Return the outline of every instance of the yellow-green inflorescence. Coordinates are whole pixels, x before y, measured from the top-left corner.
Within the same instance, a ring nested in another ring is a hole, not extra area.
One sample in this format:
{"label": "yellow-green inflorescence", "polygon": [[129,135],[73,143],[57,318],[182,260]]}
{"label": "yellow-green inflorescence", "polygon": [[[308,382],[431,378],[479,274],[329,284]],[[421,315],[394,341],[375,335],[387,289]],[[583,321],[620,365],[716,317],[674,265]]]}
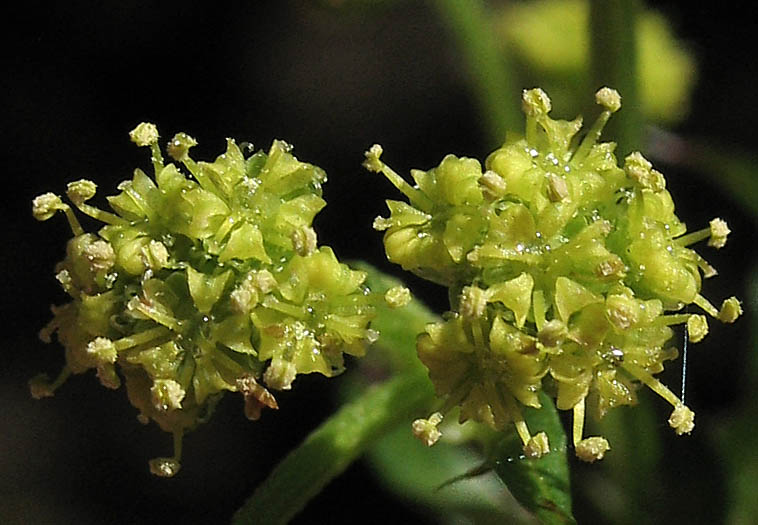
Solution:
{"label": "yellow-green inflorescence", "polygon": [[121,193],[107,198],[113,213],[88,204],[97,189],[93,182],[82,180],[68,184],[67,197],[79,211],[105,224],[95,233],[85,233],[69,205],[52,192],[38,197],[33,202],[34,217],[45,221],[59,211],[67,216],[74,235],[67,245],[66,258],[56,267],[56,277],[72,301],[52,308],[54,317],[40,335],[48,343],[54,333],[65,349],[66,364],[58,379],[51,383],[42,375],[30,381],[34,397],[47,397],[70,375],[94,369],[102,385],[114,389],[125,383],[130,402],[138,409],[140,422],[155,421],[162,429],[174,434],[175,456],[151,461],[152,472],[169,477],[178,471],[182,435],[207,417],[222,393],[235,390],[244,396],[246,416],[258,420],[263,407],[278,408],[271,390],[289,389],[297,374],[317,372],[329,377],[343,370],[343,354],[360,356],[377,334],[368,328],[377,298],[364,284],[365,272],[354,271],[338,261],[330,247],[318,246],[312,222],[325,203],[321,196],[326,174],[321,168],[296,160],[286,142],[275,141],[268,152],[244,151],[231,139],[225,152],[213,162],[195,162],[187,151],[197,143],[189,136],[180,132],[168,143],[167,152],[176,162],[164,163],[155,125],[142,123],[130,133],[133,143],[151,148],[154,179],[139,169],[118,187]]}
{"label": "yellow-green inflorescence", "polygon": [[[678,352],[670,343],[673,325],[687,324],[692,343],[704,339],[708,329],[705,315],[682,312],[691,303],[722,322],[733,322],[742,311],[738,299],[728,298],[719,310],[700,294],[701,278],[716,275],[715,270],[688,245],[704,240],[717,249],[723,246],[729,231],[724,220],[714,219],[708,228],[690,233],[676,215],[664,178],[639,152],[631,153],[619,168],[612,143],[599,142],[601,131],[621,102],[618,92],[605,87],[596,93],[601,115],[581,137],[582,118],[569,121],[550,118],[551,101],[540,88],[523,92],[526,125],[525,136],[511,136],[481,164],[477,160],[447,155],[435,169],[410,172],[416,184],[412,186],[379,159],[383,149],[376,144],[366,154],[366,168],[384,174],[409,201],[387,200],[391,217],[375,219],[375,228],[384,231],[384,243],[389,260],[420,276],[450,288],[451,308],[442,322],[430,324],[418,338],[417,349],[439,396],[446,399],[442,413],[460,406],[460,420],[475,420],[499,430],[513,422],[529,457],[538,457],[550,450],[545,434],[531,435],[520,407],[540,407],[538,394],[542,389],[554,395],[558,409],[573,411],[573,441],[577,455],[586,462],[601,459],[610,446],[603,437],[583,437],[585,411],[590,408],[601,417],[611,408],[635,403],[637,386],[644,383],[674,407],[669,423],[679,435],[694,428],[694,414],[673,392],[654,377]],[[417,420],[414,429],[423,440],[432,444],[439,436],[429,428],[442,420],[439,414],[433,420]]]}

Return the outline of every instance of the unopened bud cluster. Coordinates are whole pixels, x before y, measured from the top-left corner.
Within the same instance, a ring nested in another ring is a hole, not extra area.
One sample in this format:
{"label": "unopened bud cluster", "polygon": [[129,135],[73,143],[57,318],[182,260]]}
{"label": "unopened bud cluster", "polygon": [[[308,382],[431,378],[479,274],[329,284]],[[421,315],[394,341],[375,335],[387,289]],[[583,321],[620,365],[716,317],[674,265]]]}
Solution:
{"label": "unopened bud cluster", "polygon": [[[680,434],[692,431],[695,414],[654,377],[678,351],[671,345],[672,325],[687,324],[694,343],[703,339],[709,329],[704,315],[681,312],[690,303],[723,322],[732,322],[742,313],[738,299],[728,298],[719,310],[700,294],[701,280],[717,273],[690,245],[707,238],[711,247],[722,248],[729,230],[724,220],[714,219],[706,229],[690,233],[677,217],[664,177],[637,151],[618,166],[613,143],[598,142],[605,123],[622,105],[617,91],[603,87],[595,97],[602,110],[596,122],[581,136],[582,118],[569,121],[550,118],[551,100],[539,89],[526,90],[522,99],[526,122],[525,136],[512,136],[486,159],[484,166],[474,159],[447,155],[438,166],[427,171],[412,170],[413,186],[381,161],[382,147],[374,146],[366,154],[366,168],[384,174],[409,201],[387,200],[391,216],[375,219],[375,228],[383,231],[387,258],[417,275],[451,288],[452,308],[442,322],[430,324],[418,339],[417,350],[439,395],[446,399],[443,412],[460,406],[460,420],[477,420],[499,430],[513,422],[530,458],[550,451],[546,435],[532,435],[523,417],[521,406],[540,408],[539,391],[553,392],[558,409],[574,411],[573,440],[578,457],[589,462],[602,458],[610,446],[603,437],[583,437],[586,407],[601,416],[614,406],[635,404],[637,384],[645,384],[675,407],[669,423]],[[431,443],[439,437],[419,422],[424,441]]]}
{"label": "unopened bud cluster", "polygon": [[65,349],[66,364],[59,378],[51,383],[42,375],[31,381],[34,397],[49,396],[69,375],[94,370],[103,386],[117,389],[123,382],[142,423],[151,420],[175,436],[175,457],[154,459],[150,468],[158,475],[174,475],[178,469],[182,435],[207,417],[218,399],[226,390],[243,394],[247,417],[257,420],[263,407],[278,408],[275,398],[267,389],[288,390],[297,375],[317,372],[329,377],[343,371],[343,354],[361,356],[375,333],[367,328],[374,313],[373,296],[364,285],[365,272],[354,271],[338,261],[329,246],[318,247],[312,221],[325,204],[321,188],[327,176],[320,168],[297,160],[286,143],[276,140],[268,152],[259,151],[246,157],[233,140],[214,162],[195,162],[187,152],[197,143],[188,134],[178,133],[166,148],[176,163],[165,163],[159,146],[156,126],[142,123],[130,133],[133,142],[151,149],[154,177],[136,169],[133,178],[119,184],[120,193],[106,198],[112,213],[88,204],[97,189],[91,180],[69,183],[66,194],[76,209],[104,224],[96,233],[85,233],[70,206],[52,192],[39,196],[33,202],[34,217],[45,221],[59,211],[67,216],[75,237],[68,242],[65,259],[56,266],[56,277],[72,301],[52,308],[54,317],[40,335],[48,343],[54,333]]}

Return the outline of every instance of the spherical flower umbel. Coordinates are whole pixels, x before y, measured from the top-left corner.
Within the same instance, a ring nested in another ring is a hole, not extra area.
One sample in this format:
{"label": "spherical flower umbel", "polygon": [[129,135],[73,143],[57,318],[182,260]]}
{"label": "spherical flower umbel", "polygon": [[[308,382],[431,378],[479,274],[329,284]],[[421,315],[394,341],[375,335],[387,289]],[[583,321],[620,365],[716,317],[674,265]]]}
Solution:
{"label": "spherical flower umbel", "polygon": [[53,309],[53,318],[40,335],[48,343],[54,333],[66,351],[66,366],[53,384],[40,375],[30,382],[34,397],[48,397],[70,375],[94,369],[103,386],[118,388],[124,381],[130,401],[139,411],[140,422],[155,421],[161,428],[174,434],[174,457],[153,459],[150,470],[165,477],[178,472],[182,435],[207,417],[222,393],[235,390],[243,395],[248,418],[259,419],[263,407],[278,408],[270,389],[289,389],[297,374],[317,372],[329,377],[343,371],[343,354],[361,356],[376,333],[368,329],[376,299],[363,284],[366,273],[352,270],[338,261],[331,249],[317,244],[311,221],[325,204],[320,194],[327,175],[318,167],[296,160],[286,142],[275,141],[268,152],[260,151],[246,155],[232,139],[215,162],[194,162],[188,151],[197,142],[182,132],[169,141],[168,152],[178,163],[165,163],[159,147],[157,127],[143,122],[130,135],[134,143],[151,149],[154,177],[136,169],[133,178],[119,184],[120,193],[107,198],[113,213],[88,204],[97,191],[94,182],[82,180],[68,184],[67,195],[76,209],[105,224],[95,233],[85,233],[70,206],[50,192],[33,199],[34,218],[45,221],[59,211],[64,212],[75,235],[67,244],[66,257],[56,268],[57,278],[72,301]]}
{"label": "spherical flower umbel", "polygon": [[690,245],[705,239],[714,248],[723,248],[729,229],[722,219],[714,219],[708,228],[690,233],[677,217],[664,177],[639,152],[631,153],[620,168],[614,154],[615,144],[598,142],[603,128],[611,115],[622,107],[617,91],[603,87],[595,97],[602,110],[594,124],[581,137],[582,118],[567,121],[550,118],[551,101],[541,89],[524,90],[523,99],[526,127],[524,136],[510,136],[485,162],[449,155],[429,171],[412,170],[413,186],[381,161],[382,147],[374,146],[366,154],[366,168],[384,174],[406,197],[408,202],[389,200],[390,217],[375,219],[375,229],[383,230],[387,258],[418,275],[451,288],[451,309],[442,322],[432,324],[418,337],[417,350],[439,395],[445,399],[443,413],[458,405],[461,420],[473,419],[499,430],[513,422],[529,456],[538,456],[550,450],[545,437],[531,435],[519,407],[540,407],[539,390],[553,392],[559,409],[574,411],[573,440],[578,457],[587,461],[600,460],[610,447],[604,437],[583,437],[586,408],[602,416],[611,408],[635,403],[638,384],[644,384],[668,401],[674,409],[669,423],[680,435],[694,428],[694,413],[654,376],[678,353],[671,343],[672,325],[687,324],[694,343],[703,339],[709,330],[704,315],[681,312],[690,303],[723,322],[734,322],[741,312],[739,300],[729,297],[719,310],[700,294],[701,280],[717,273]]}

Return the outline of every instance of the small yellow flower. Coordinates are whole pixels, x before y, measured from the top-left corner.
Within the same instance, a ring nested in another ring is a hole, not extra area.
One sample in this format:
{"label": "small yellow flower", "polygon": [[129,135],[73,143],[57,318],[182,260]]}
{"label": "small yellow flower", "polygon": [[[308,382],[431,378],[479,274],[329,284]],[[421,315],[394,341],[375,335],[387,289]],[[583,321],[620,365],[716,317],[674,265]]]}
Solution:
{"label": "small yellow flower", "polygon": [[601,113],[585,135],[578,139],[582,118],[567,122],[550,118],[551,100],[541,89],[524,90],[522,99],[526,122],[524,137],[509,136],[502,146],[489,155],[483,167],[477,160],[447,155],[436,169],[410,172],[416,184],[412,186],[380,160],[381,146],[367,151],[367,168],[385,175],[409,202],[389,201],[390,217],[376,219],[375,228],[383,231],[387,258],[420,276],[451,288],[451,309],[442,322],[429,325],[417,340],[418,354],[445,405],[443,412],[459,405],[461,422],[470,418],[499,430],[512,422],[523,443],[525,454],[534,458],[550,451],[545,437],[531,434],[521,413],[521,406],[540,407],[537,395],[548,383],[558,409],[573,411],[573,442],[578,458],[591,462],[601,459],[611,447],[604,437],[583,437],[587,403],[601,416],[614,407],[635,404],[637,385],[644,384],[675,407],[669,423],[678,434],[692,432],[695,414],[668,388],[654,377],[678,352],[671,344],[672,325],[686,324],[693,342],[700,342],[709,331],[705,315],[678,312],[690,303],[723,322],[734,322],[743,311],[737,298],[728,298],[719,310],[700,294],[702,279],[716,276],[716,271],[689,246],[706,238],[713,247],[722,248],[730,231],[722,219],[714,219],[708,228],[689,233],[674,212],[674,204],[663,175],[638,151],[628,155],[620,168],[614,155],[614,144],[599,142],[603,127],[621,105],[621,95],[606,86],[595,94]]}
{"label": "small yellow flower", "polygon": [[[363,283],[366,275],[341,264],[329,247],[319,246],[311,222],[324,205],[321,188],[327,176],[320,168],[295,159],[288,144],[275,140],[268,152],[258,151],[246,157],[233,140],[228,140],[226,151],[213,162],[195,162],[188,153],[197,141],[181,132],[168,143],[168,154],[178,164],[164,163],[156,126],[144,122],[129,133],[133,143],[150,148],[153,176],[136,169],[133,178],[118,185],[119,193],[107,198],[113,213],[88,204],[98,189],[92,181],[80,180],[67,184],[67,196],[77,210],[104,224],[96,233],[85,233],[71,208],[53,193],[42,194],[31,203],[34,218],[45,221],[60,211],[66,215],[74,236],[67,244],[66,257],[56,268],[56,277],[72,301],[53,310],[53,318],[40,335],[48,343],[54,333],[66,352],[66,365],[55,382],[39,376],[29,383],[34,398],[49,397],[68,375],[94,370],[104,387],[118,388],[125,383],[130,402],[138,409],[141,422],[153,421],[174,436],[174,457],[151,460],[151,472],[161,476],[172,476],[180,469],[181,436],[207,418],[212,406],[224,392],[240,392],[245,400],[245,415],[258,420],[264,407],[278,408],[274,397],[257,379],[274,389],[289,389],[298,374],[318,372],[330,377],[343,371],[343,354],[360,356],[377,334],[367,327],[374,314],[374,299]],[[402,292],[394,300],[403,302]]]}

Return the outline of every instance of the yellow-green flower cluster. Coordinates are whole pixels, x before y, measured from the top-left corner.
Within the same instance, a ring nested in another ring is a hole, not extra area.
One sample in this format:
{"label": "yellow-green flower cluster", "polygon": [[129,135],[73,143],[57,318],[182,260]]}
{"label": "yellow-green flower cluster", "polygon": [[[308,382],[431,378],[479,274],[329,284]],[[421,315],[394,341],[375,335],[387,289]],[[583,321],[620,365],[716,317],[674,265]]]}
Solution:
{"label": "yellow-green flower cluster", "polygon": [[54,333],[65,349],[67,363],[58,379],[50,384],[43,375],[30,381],[34,397],[48,396],[70,375],[94,369],[103,386],[116,389],[124,382],[131,402],[140,412],[140,422],[151,420],[175,436],[175,457],[152,460],[151,471],[168,477],[178,471],[182,434],[206,418],[222,393],[233,390],[244,395],[246,416],[257,420],[263,407],[277,408],[276,400],[266,387],[278,390],[289,389],[297,374],[317,372],[329,377],[343,370],[343,354],[362,355],[368,342],[377,336],[368,327],[375,299],[363,283],[366,274],[341,264],[329,247],[319,246],[311,222],[324,205],[321,187],[327,176],[320,168],[297,160],[286,143],[276,140],[268,152],[244,152],[232,139],[215,162],[195,162],[187,151],[197,143],[189,136],[180,132],[168,144],[167,152],[177,163],[164,163],[155,125],[142,123],[130,133],[134,143],[151,149],[154,179],[139,169],[118,187],[121,193],[107,198],[113,213],[88,204],[97,189],[93,182],[82,180],[68,184],[67,197],[79,211],[105,224],[97,233],[85,233],[69,205],[52,192],[35,198],[32,211],[38,220],[47,220],[60,210],[66,215],[75,236],[67,243],[66,258],[56,267],[56,277],[72,300],[67,304],[53,307],[53,319],[40,335],[48,343]]}
{"label": "yellow-green flower cluster", "polygon": [[481,164],[477,160],[447,155],[435,169],[410,172],[416,184],[412,186],[380,160],[381,148],[374,145],[367,153],[366,168],[383,173],[410,201],[387,201],[391,216],[377,219],[374,228],[384,231],[384,243],[389,260],[416,274],[449,287],[452,306],[442,322],[432,324],[419,336],[417,348],[439,395],[447,400],[443,412],[459,405],[461,420],[477,420],[499,430],[514,422],[528,456],[537,457],[550,450],[544,434],[531,435],[519,407],[540,407],[538,393],[543,389],[554,394],[558,408],[574,413],[573,439],[578,457],[588,461],[600,459],[610,446],[603,437],[583,438],[585,408],[589,406],[602,416],[609,408],[635,403],[637,384],[644,383],[675,407],[669,422],[678,434],[691,432],[695,415],[672,392],[654,377],[677,352],[671,345],[672,325],[687,324],[692,342],[702,341],[708,330],[705,315],[678,312],[691,303],[724,322],[733,322],[742,311],[736,298],[727,299],[719,311],[700,294],[701,278],[715,275],[715,270],[688,245],[707,238],[711,247],[722,248],[729,231],[724,221],[714,218],[709,228],[687,234],[685,225],[677,218],[664,178],[639,152],[629,155],[620,168],[614,155],[615,144],[599,142],[600,133],[611,115],[621,107],[620,95],[605,87],[595,95],[603,112],[582,137],[582,118],[571,121],[550,119],[551,101],[543,91],[535,89],[524,91],[525,136],[511,136]]}

